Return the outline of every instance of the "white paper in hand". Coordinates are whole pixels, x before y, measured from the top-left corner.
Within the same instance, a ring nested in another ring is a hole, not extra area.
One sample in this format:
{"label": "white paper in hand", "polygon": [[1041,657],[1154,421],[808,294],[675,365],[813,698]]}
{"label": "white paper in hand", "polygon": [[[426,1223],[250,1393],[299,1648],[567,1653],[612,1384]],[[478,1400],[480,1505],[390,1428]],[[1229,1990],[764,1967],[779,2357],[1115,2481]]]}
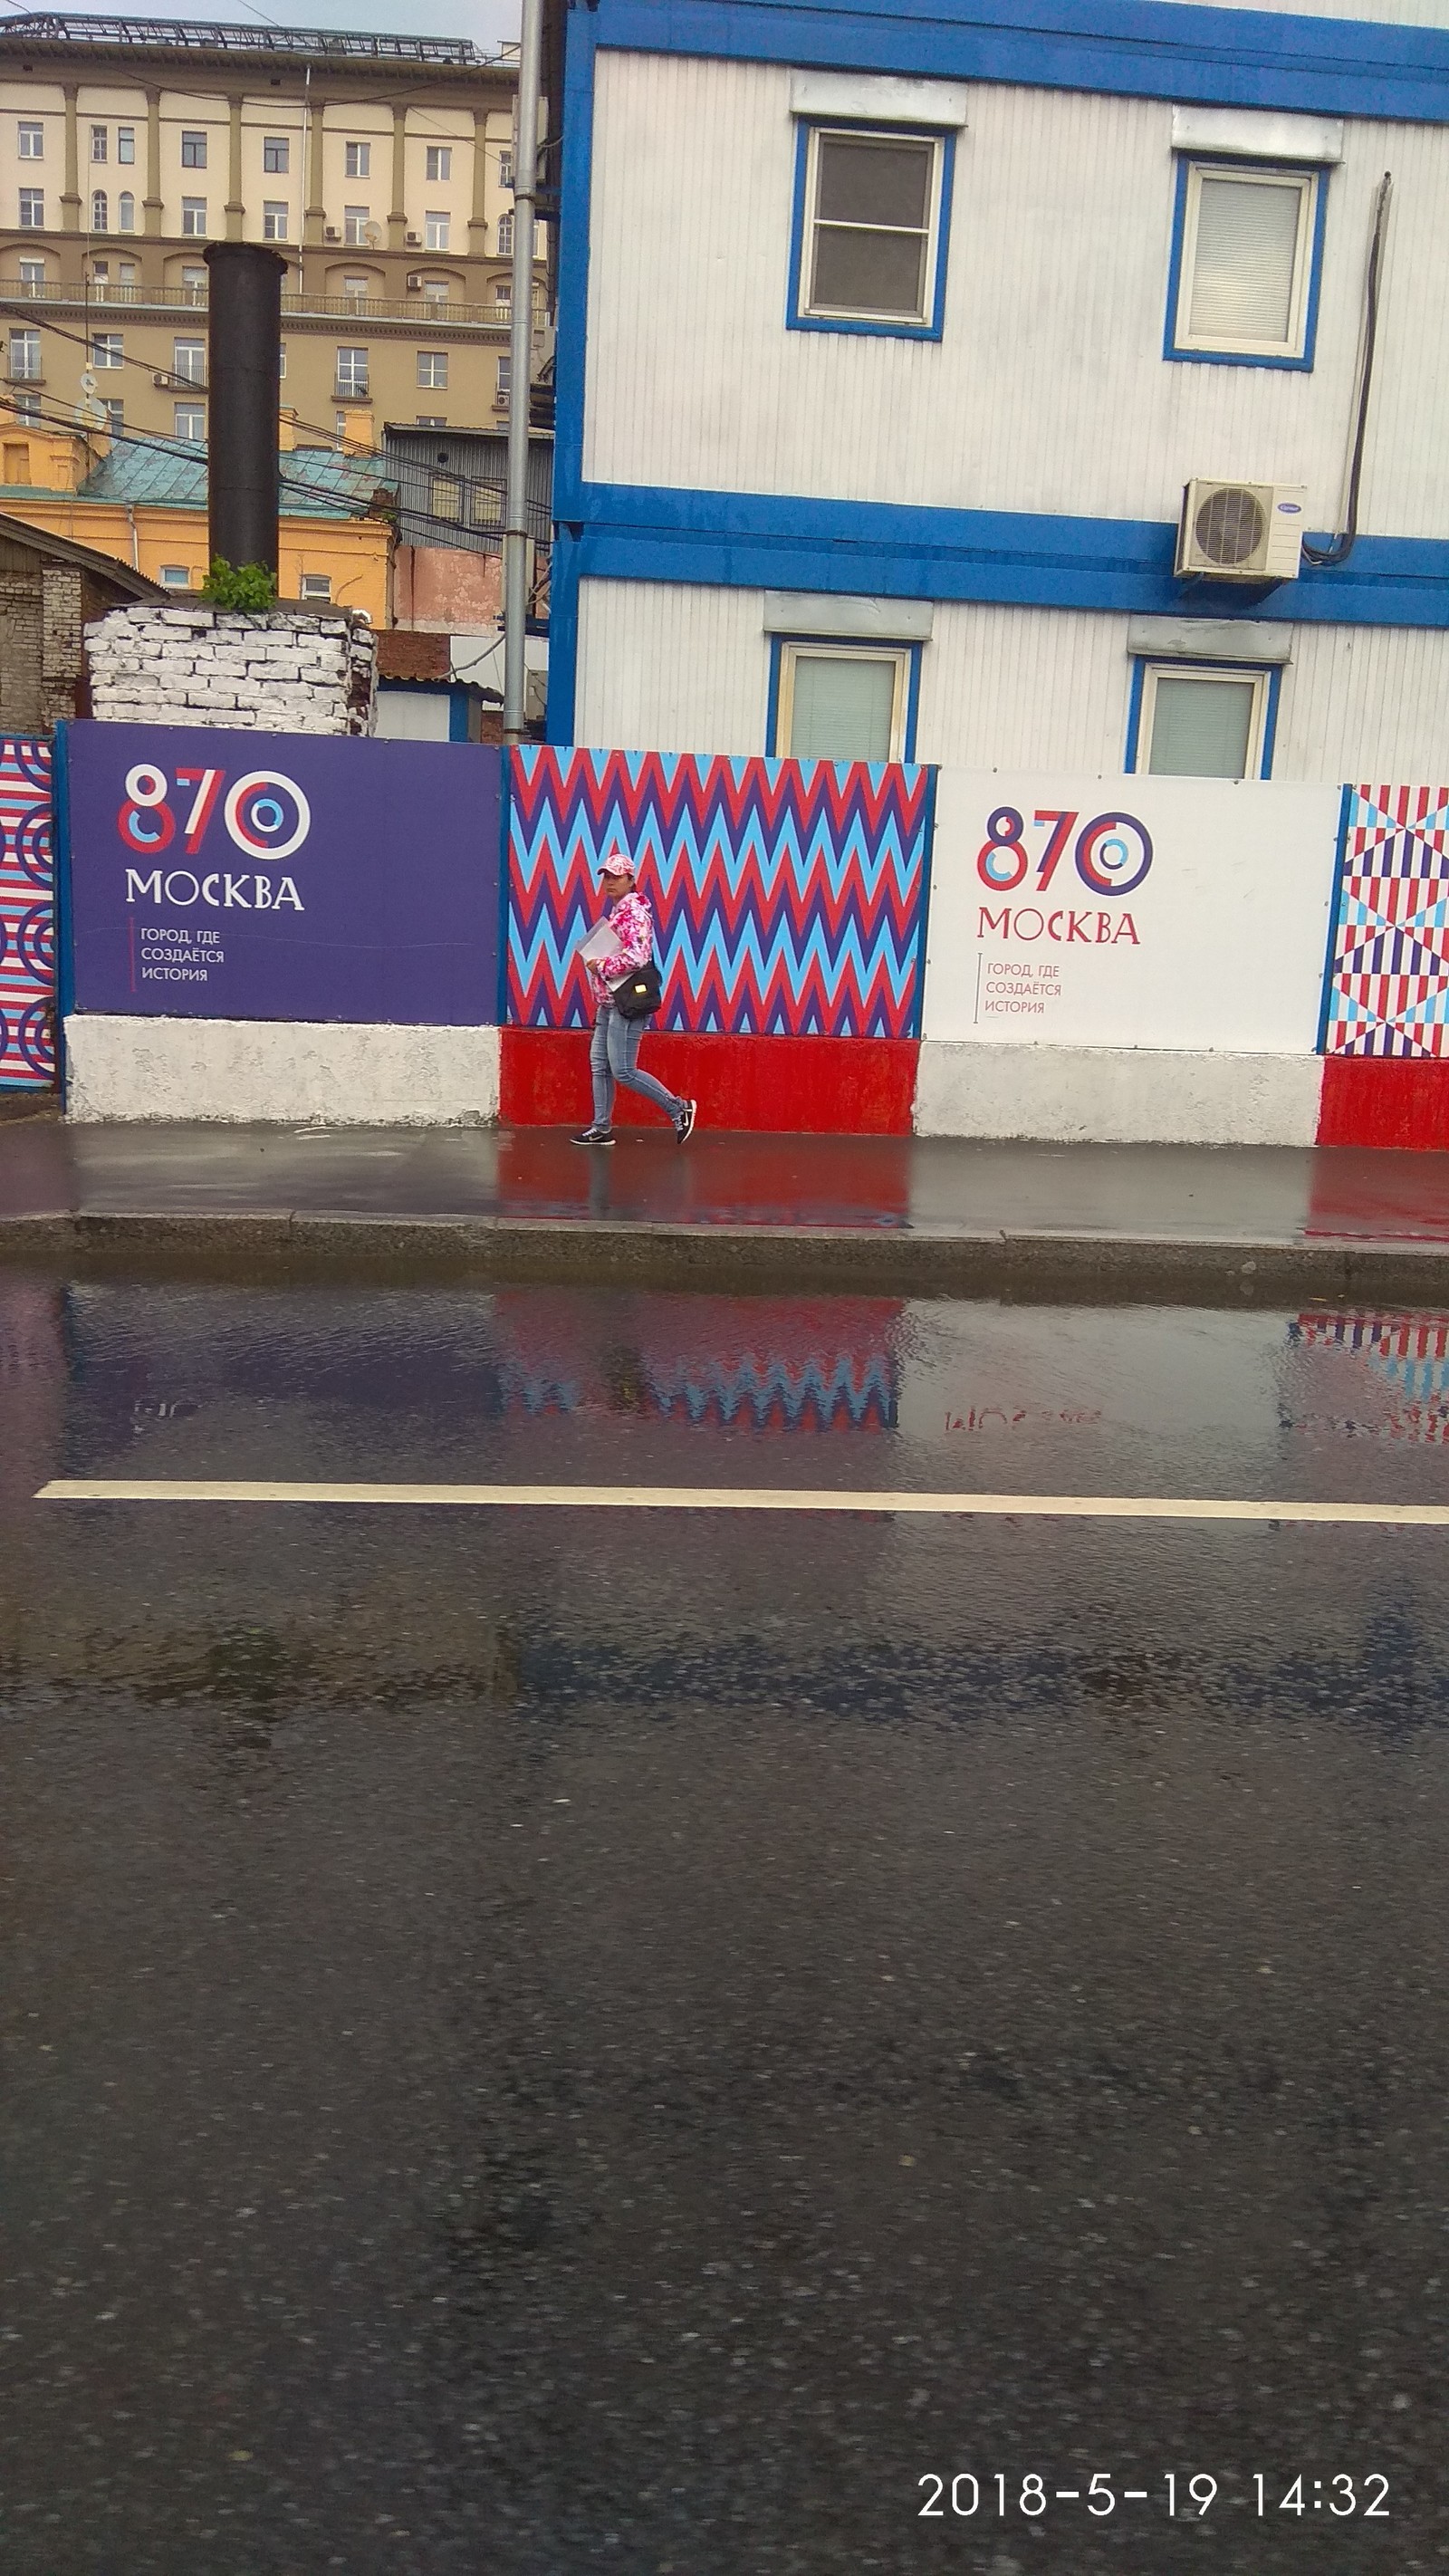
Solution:
{"label": "white paper in hand", "polygon": [[588,964],[600,964],[604,958],[617,953],[618,939],[609,920],[605,918],[594,925],[579,944],[576,954]]}

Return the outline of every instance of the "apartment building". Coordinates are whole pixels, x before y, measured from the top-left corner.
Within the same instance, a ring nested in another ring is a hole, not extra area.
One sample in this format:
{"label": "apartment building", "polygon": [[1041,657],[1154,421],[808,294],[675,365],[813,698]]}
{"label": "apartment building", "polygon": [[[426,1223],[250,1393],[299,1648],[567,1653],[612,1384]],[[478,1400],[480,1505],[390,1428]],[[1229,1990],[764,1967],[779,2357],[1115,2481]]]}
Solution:
{"label": "apartment building", "polygon": [[948,0],[806,13],[782,0],[717,0],[708,10],[550,3],[552,133],[562,132],[550,738],[701,751],[918,759],[969,768],[1322,779],[1441,779],[1449,688],[1449,507],[1436,395],[1449,365],[1449,29],[1392,23],[1394,0],[1209,9],[1185,0]]}
{"label": "apartment building", "polygon": [[[384,420],[484,427],[508,418],[515,69],[459,40],[39,13],[0,23],[0,336],[10,421],[75,422],[202,444],[207,436],[207,241],[271,242],[285,258],[281,402],[297,442],[379,447]],[[546,244],[541,244],[535,312],[542,333]]]}

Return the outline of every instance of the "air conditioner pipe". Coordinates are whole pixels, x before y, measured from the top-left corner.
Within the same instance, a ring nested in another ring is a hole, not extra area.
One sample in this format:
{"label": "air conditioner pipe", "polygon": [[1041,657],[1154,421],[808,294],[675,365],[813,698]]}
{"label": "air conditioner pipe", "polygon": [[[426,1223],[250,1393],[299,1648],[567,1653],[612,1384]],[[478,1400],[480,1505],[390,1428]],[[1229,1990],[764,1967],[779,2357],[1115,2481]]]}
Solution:
{"label": "air conditioner pipe", "polygon": [[208,546],[210,559],[222,556],[235,567],[256,562],[277,575],[279,555],[279,396],[282,279],[286,262],[276,250],[254,243],[220,242],[209,245],[204,255],[209,272]]}
{"label": "air conditioner pipe", "polygon": [[1384,173],[1376,195],[1366,274],[1361,363],[1354,430],[1349,462],[1343,525],[1324,549],[1303,542],[1303,561],[1316,568],[1335,568],[1346,562],[1356,542],[1361,482],[1371,387],[1373,378],[1384,251],[1393,184],[1392,173]]}

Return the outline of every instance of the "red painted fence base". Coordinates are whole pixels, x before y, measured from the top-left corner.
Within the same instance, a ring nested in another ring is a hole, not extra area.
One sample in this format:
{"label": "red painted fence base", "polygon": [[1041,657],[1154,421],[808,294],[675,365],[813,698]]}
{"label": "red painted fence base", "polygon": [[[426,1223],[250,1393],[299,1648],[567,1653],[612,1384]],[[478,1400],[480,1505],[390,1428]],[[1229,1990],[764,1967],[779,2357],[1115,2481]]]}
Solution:
{"label": "red painted fence base", "polygon": [[[906,1135],[911,1132],[918,1052],[917,1041],[854,1038],[729,1036],[650,1032],[644,1038],[640,1064],[672,1090],[699,1099],[701,1123],[723,1131],[810,1134]],[[501,1121],[511,1126],[583,1125],[591,1114],[587,1033],[505,1028],[501,1033]],[[660,1125],[660,1112],[622,1090],[615,1105],[616,1124],[630,1126]]]}
{"label": "red painted fence base", "polygon": [[1449,1061],[1328,1057],[1324,1059],[1317,1142],[1322,1145],[1391,1148],[1427,1151],[1449,1149]]}

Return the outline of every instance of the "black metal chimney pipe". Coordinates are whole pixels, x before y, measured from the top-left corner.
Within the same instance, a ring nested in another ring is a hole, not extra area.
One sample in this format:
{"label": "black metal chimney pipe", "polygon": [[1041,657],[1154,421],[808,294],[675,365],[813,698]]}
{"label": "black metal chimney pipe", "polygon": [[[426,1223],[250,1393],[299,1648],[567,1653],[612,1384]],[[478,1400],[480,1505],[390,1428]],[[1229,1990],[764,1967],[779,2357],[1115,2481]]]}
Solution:
{"label": "black metal chimney pipe", "polygon": [[265,245],[228,241],[209,244],[204,255],[209,272],[209,408],[208,537],[210,558],[221,556],[234,566],[259,562],[275,576],[278,568],[280,318],[284,257]]}

